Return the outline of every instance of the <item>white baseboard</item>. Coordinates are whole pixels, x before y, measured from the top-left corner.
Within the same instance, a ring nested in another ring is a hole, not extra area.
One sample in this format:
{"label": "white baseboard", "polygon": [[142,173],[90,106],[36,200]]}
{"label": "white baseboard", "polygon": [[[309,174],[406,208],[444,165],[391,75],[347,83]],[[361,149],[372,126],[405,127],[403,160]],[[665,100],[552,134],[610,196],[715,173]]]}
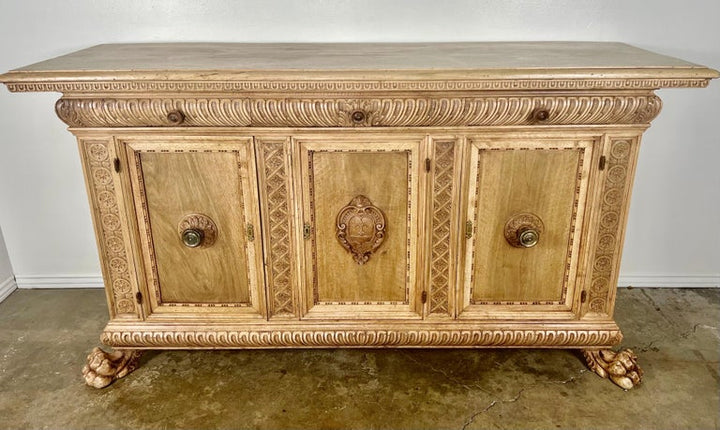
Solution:
{"label": "white baseboard", "polygon": [[[4,281],[0,286],[0,301],[6,289],[12,285],[11,293],[16,286],[21,289],[49,288],[104,288],[102,276],[96,275],[16,275],[15,282]],[[715,275],[621,275],[618,282],[619,286],[671,288],[720,288],[720,274]]]}
{"label": "white baseboard", "polygon": [[712,275],[623,275],[621,274],[618,281],[618,287],[647,287],[670,288],[716,288],[720,287],[720,274]]}
{"label": "white baseboard", "polygon": [[0,282],[0,302],[4,301],[9,295],[17,289],[17,286],[14,278],[12,275],[5,280]]}
{"label": "white baseboard", "polygon": [[15,275],[17,287],[21,289],[41,289],[64,288],[104,288],[102,276],[98,275]]}

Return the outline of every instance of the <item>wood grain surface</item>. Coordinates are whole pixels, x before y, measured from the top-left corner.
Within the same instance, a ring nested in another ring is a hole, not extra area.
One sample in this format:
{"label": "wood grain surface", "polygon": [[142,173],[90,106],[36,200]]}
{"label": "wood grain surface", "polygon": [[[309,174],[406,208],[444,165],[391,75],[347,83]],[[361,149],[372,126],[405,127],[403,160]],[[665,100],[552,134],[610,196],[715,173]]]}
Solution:
{"label": "wood grain surface", "polygon": [[[563,298],[563,289],[578,178],[578,166],[582,155],[579,149],[526,149],[511,148],[503,150],[478,149],[478,175],[476,187],[478,203],[474,223],[477,233],[474,239],[473,302],[509,301],[520,302],[554,301],[559,303]],[[543,221],[544,229],[537,245],[531,248],[518,248],[510,245],[504,235],[504,226],[514,215],[528,212],[536,215]]]}
{"label": "wood grain surface", "polygon": [[[195,303],[206,302],[225,303],[245,303],[249,301],[246,254],[242,245],[245,241],[241,191],[237,165],[239,153],[173,153],[145,152],[140,156],[159,279],[162,302]],[[178,224],[185,216],[194,213],[205,214],[213,220],[219,228],[216,243],[209,247],[187,248],[181,241],[177,230]]]}

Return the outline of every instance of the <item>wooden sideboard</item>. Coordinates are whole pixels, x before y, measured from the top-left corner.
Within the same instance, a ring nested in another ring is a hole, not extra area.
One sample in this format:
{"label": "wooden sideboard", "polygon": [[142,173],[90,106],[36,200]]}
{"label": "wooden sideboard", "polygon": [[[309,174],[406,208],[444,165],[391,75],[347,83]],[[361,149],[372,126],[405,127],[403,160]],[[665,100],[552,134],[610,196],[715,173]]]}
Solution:
{"label": "wooden sideboard", "polygon": [[142,349],[321,347],[525,347],[582,349],[591,369],[627,389],[638,383],[642,373],[631,350],[611,351],[623,338],[613,318],[618,272],[631,189],[641,135],[662,108],[654,89],[673,87],[705,87],[717,71],[618,43],[565,43],[321,44],[122,44],[98,46],[8,72],[0,77],[10,90],[62,92],[55,111],[78,139],[111,316],[100,340],[116,351],[93,350],[83,371],[87,383],[100,388],[135,369]]}

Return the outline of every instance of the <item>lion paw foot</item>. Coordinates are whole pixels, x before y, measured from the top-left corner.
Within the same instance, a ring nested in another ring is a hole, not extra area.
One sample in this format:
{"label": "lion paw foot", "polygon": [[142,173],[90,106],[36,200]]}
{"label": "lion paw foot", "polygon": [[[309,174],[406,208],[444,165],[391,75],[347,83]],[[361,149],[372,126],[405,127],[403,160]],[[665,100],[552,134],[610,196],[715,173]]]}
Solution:
{"label": "lion paw foot", "polygon": [[114,381],[125,376],[137,368],[139,359],[142,353],[138,350],[119,350],[111,352],[106,352],[96,346],[87,357],[87,362],[82,371],[84,379],[87,385],[97,388],[103,388],[109,385]]}
{"label": "lion paw foot", "polygon": [[617,352],[608,349],[602,350],[584,350],[583,353],[589,368],[601,377],[610,379],[615,384],[626,390],[630,389],[639,384],[643,374],[642,370],[637,363],[637,357],[632,350],[628,349],[621,350]]}

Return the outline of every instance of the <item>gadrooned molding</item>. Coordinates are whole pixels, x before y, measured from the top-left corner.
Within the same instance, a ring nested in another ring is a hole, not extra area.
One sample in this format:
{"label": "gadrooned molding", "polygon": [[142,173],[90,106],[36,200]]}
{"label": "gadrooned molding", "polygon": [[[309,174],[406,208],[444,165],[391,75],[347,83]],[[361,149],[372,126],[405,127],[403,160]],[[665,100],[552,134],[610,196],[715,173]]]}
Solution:
{"label": "gadrooned molding", "polygon": [[[195,127],[368,127],[471,126],[647,124],[658,115],[662,106],[661,100],[652,93],[629,95],[590,94],[570,95],[492,95],[477,97],[452,97],[442,96],[347,98],[288,98],[282,97],[202,98],[61,98],[56,104],[56,113],[70,127],[173,127],[179,125],[167,119],[169,113],[179,111],[185,116],[181,126]],[[547,111],[547,119],[539,122],[534,115],[538,110]]]}
{"label": "gadrooned molding", "polygon": [[488,329],[360,329],[281,329],[269,327],[255,330],[250,329],[228,330],[205,327],[188,329],[160,329],[156,330],[144,328],[122,330],[110,328],[106,329],[101,336],[102,343],[114,347],[135,348],[247,348],[282,347],[335,347],[339,346],[358,347],[399,346],[416,347],[549,347],[570,348],[611,346],[622,342],[622,333],[616,329]]}

